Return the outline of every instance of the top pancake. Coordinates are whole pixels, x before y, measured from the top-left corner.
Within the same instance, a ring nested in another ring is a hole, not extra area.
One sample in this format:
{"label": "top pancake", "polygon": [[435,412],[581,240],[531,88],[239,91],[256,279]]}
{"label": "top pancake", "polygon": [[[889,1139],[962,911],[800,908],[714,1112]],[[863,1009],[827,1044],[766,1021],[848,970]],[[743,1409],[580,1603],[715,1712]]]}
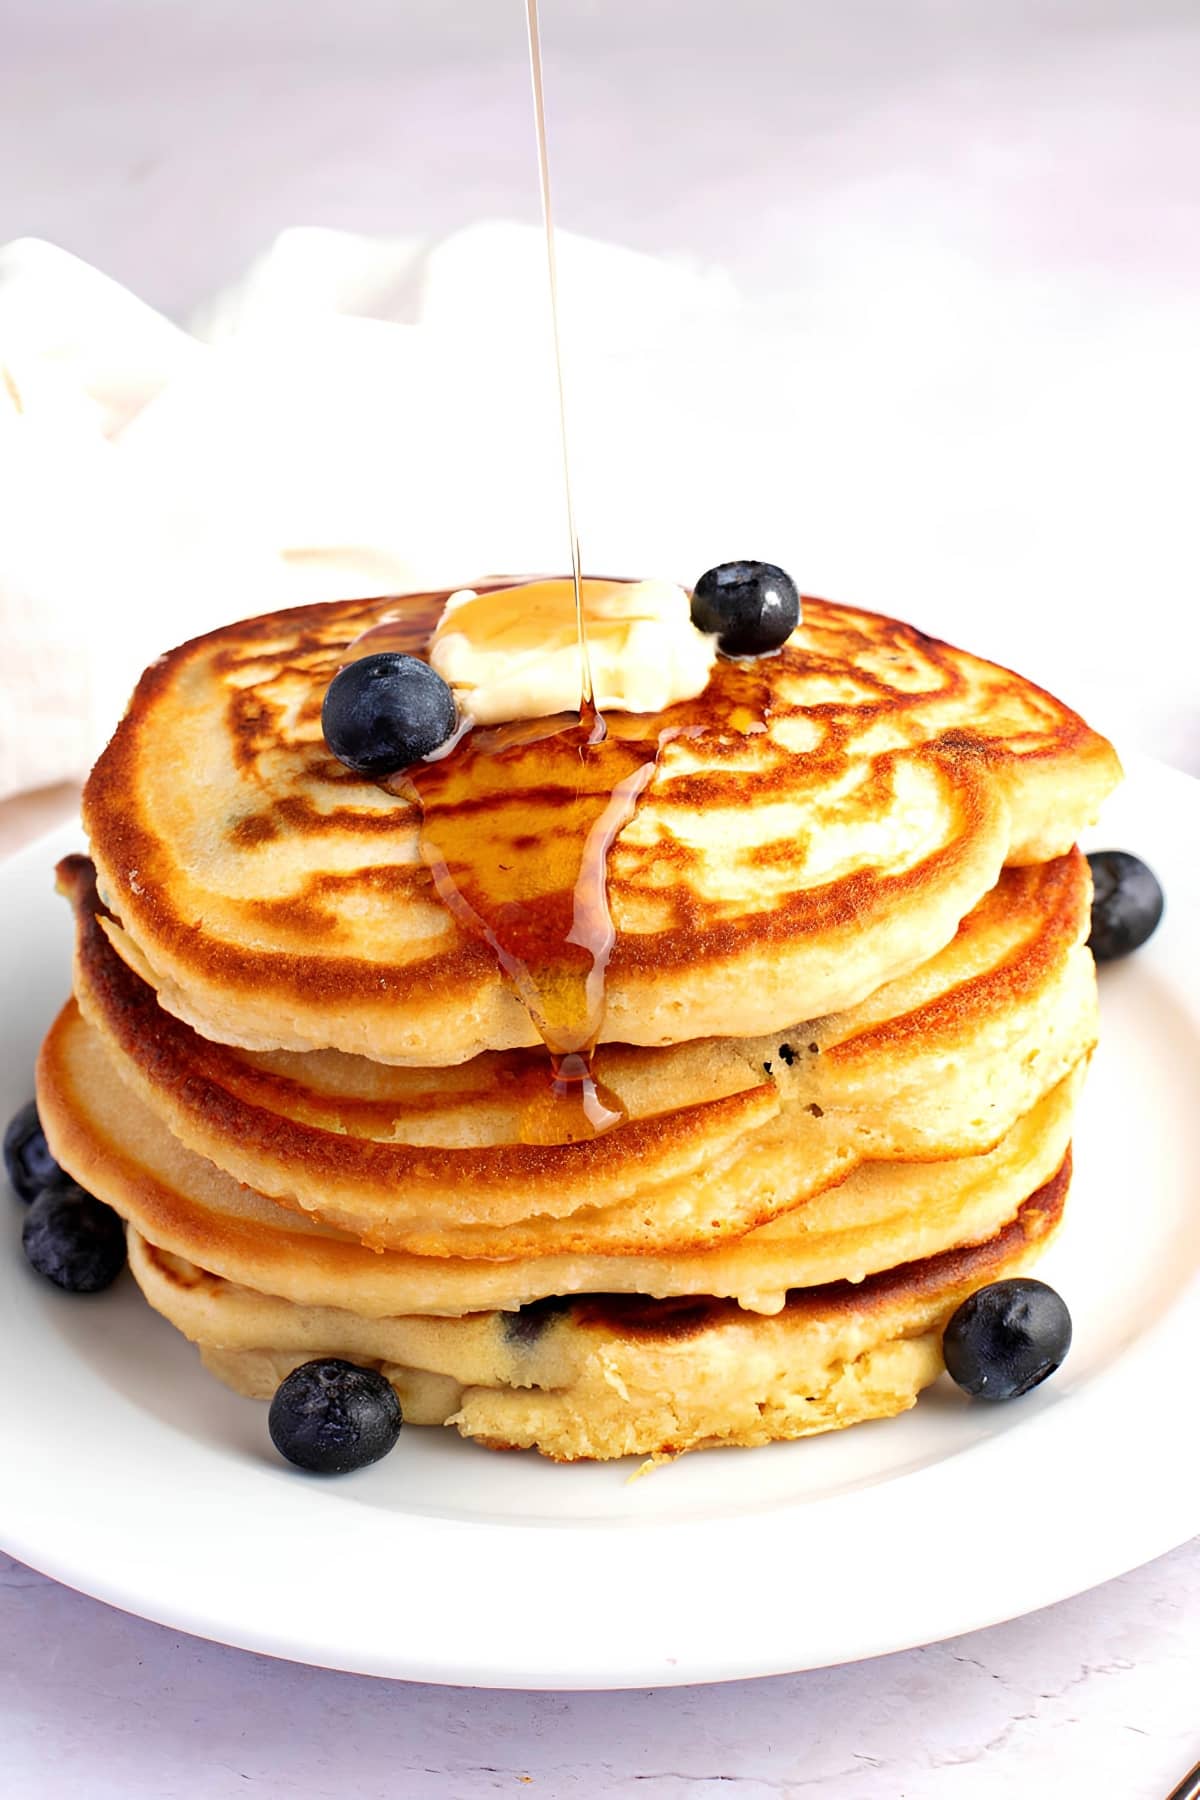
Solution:
{"label": "top pancake", "polygon": [[[721,660],[703,702],[690,703],[704,729],[668,743],[637,810],[608,855],[609,897],[615,930],[602,1041],[647,1045],[768,1032],[853,1005],[938,952],[1002,870],[1064,854],[1121,774],[1113,749],[1070,710],[1021,678],[881,616],[807,599],[800,627],[780,653],[748,665]],[[239,623],[182,646],[150,667],[85,790],[84,815],[118,950],[157,990],[162,1004],[211,1039],[255,1049],[335,1048],[398,1064],[441,1065],[538,1041],[531,1021],[485,945],[465,935],[438,898],[419,851],[419,807],[355,776],[330,755],[321,737],[320,702],[352,639],[403,608],[434,621],[443,595],[303,607]]]}

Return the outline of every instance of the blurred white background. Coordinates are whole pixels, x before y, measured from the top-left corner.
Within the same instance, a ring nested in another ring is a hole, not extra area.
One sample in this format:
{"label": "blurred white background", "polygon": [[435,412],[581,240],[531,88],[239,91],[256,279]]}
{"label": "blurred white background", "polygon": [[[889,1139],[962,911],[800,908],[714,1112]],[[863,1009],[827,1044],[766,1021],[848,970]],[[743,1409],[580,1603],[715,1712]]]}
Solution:
{"label": "blurred white background", "polygon": [[[668,260],[670,273],[574,245],[567,256],[566,315],[582,535],[590,566],[689,577],[726,555],[783,561],[804,588],[901,614],[1043,679],[1119,739],[1200,772],[1196,418],[1200,417],[1200,8],[1191,0],[849,0],[834,7],[784,0],[542,0],[558,220],[566,230]],[[537,221],[522,0],[255,0],[8,0],[0,72],[0,242],[28,234],[63,246],[171,316],[227,336],[232,315],[208,304],[289,226],[319,226],[427,246],[479,221]],[[536,240],[477,232],[361,268],[350,309],[422,326],[401,355],[367,332],[325,333],[321,258],[360,259],[352,243],[288,240],[260,286],[249,357],[203,376],[141,431],[141,465],[162,465],[203,515],[251,514],[273,543],[359,544],[369,566],[459,578],[477,568],[564,563]],[[86,643],[90,664],[108,664],[91,732],[103,731],[137,664],[197,626],[278,602],[247,541],[165,559],[145,487],[100,491],[52,442],[23,467],[21,604],[2,615],[10,637],[37,618],[48,641]],[[31,331],[0,295],[0,362]],[[69,297],[85,336],[94,309],[84,293]],[[120,647],[104,646],[104,620],[121,617]],[[30,570],[51,534],[55,556]]]}
{"label": "blurred white background", "polygon": [[[562,223],[642,249],[726,261],[747,284],[803,299],[833,257],[894,252],[916,237],[1000,280],[1037,270],[1083,302],[1087,280],[1131,294],[1173,284],[1179,300],[1199,272],[1200,16],[1192,0],[842,0],[835,6],[775,0],[542,0]],[[6,0],[0,102],[4,237],[30,233],[62,243],[181,318],[289,224],[319,224],[372,233],[438,234],[487,216],[536,217],[521,0],[203,0]]]}

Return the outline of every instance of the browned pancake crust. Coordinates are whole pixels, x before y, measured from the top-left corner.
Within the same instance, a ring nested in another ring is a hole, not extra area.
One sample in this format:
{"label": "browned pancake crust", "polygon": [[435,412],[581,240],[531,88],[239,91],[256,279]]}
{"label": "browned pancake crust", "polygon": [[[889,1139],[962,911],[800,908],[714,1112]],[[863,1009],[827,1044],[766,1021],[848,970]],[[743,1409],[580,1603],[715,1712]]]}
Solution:
{"label": "browned pancake crust", "polygon": [[[429,1332],[453,1334],[457,1327],[492,1319],[509,1351],[533,1353],[550,1333],[596,1334],[606,1340],[676,1345],[751,1320],[764,1330],[805,1330],[816,1320],[881,1317],[983,1286],[1019,1252],[1051,1234],[1061,1221],[1071,1180],[1072,1158],[1069,1149],[1055,1175],[1024,1202],[1013,1219],[992,1238],[893,1268],[856,1283],[843,1281],[790,1291],[782,1312],[766,1317],[748,1313],[734,1301],[694,1296],[660,1299],[634,1295],[607,1294],[545,1299],[510,1313],[466,1314],[460,1319],[426,1319],[420,1325]],[[148,1255],[170,1285],[217,1290],[237,1285],[157,1247],[147,1236]]]}
{"label": "browned pancake crust", "polygon": [[64,1008],[44,1041],[37,1070],[38,1105],[49,1143],[60,1165],[159,1246],[237,1284],[309,1307],[339,1307],[370,1318],[410,1314],[451,1316],[524,1307],[547,1296],[617,1291],[661,1297],[684,1294],[734,1297],[747,1311],[778,1312],[789,1289],[852,1279],[994,1235],[1056,1167],[1066,1150],[1079,1069],[1015,1126],[995,1153],[938,1164],[881,1165],[766,1229],[691,1255],[546,1256],[488,1261],[382,1253],[273,1203],[183,1147],[123,1081],[97,1033],[71,1004]]}
{"label": "browned pancake crust", "polygon": [[[85,857],[67,857],[59,866],[59,882],[75,903],[79,931],[78,954],[86,969],[86,987],[97,999],[104,1023],[123,1055],[145,1076],[148,1088],[203,1119],[214,1139],[251,1145],[284,1167],[302,1167],[334,1182],[350,1180],[381,1191],[425,1192],[453,1207],[471,1185],[494,1186],[518,1181],[530,1200],[559,1198],[565,1189],[582,1199],[608,1177],[635,1162],[646,1185],[656,1176],[682,1172],[679,1161],[698,1135],[706,1158],[778,1110],[773,1083],[759,1080],[742,1092],[690,1108],[631,1121],[597,1138],[565,1144],[508,1143],[459,1149],[379,1141],[333,1129],[332,1115],[320,1126],[289,1115],[289,1106],[312,1111],[313,1093],[243,1057],[228,1046],[211,1043],[160,1007],[154,991],[115,954],[98,922],[107,913],[97,898],[93,869]],[[365,1129],[396,1129],[409,1111],[427,1115],[471,1097],[458,1082],[448,1094],[433,1070],[428,1090],[405,1099],[403,1109],[374,1102],[337,1102],[338,1117]],[[546,1052],[514,1051],[482,1058],[489,1066],[478,1071],[480,1097],[502,1081],[510,1099],[544,1093],[547,1079]],[[617,1078],[622,1051],[600,1052],[596,1071],[604,1080]]]}
{"label": "browned pancake crust", "polygon": [[941,1334],[957,1305],[981,1285],[1028,1269],[1059,1223],[1069,1179],[1069,1153],[1058,1173],[1024,1204],[1014,1222],[983,1245],[934,1256],[857,1285],[843,1283],[796,1293],[781,1313],[764,1319],[725,1302],[662,1302],[601,1296],[533,1307],[516,1314],[486,1312],[451,1320],[401,1316],[372,1319],[334,1308],[303,1308],[231,1283],[157,1248],[134,1229],[130,1239],[131,1266],[151,1303],[200,1346],[207,1366],[241,1392],[268,1398],[290,1370],[314,1356],[338,1355],[380,1370],[395,1387],[410,1421],[450,1426],[490,1448],[534,1447],[554,1460],[668,1454],[716,1444],[760,1445],[903,1412],[942,1371]]}
{"label": "browned pancake crust", "polygon": [[[873,1275],[857,1283],[842,1281],[791,1291],[780,1318],[801,1329],[818,1316],[866,1318],[925,1301],[935,1295],[982,1286],[1021,1249],[1052,1233],[1061,1219],[1071,1181],[1072,1157],[1069,1149],[1055,1175],[1025,1201],[1011,1222],[986,1242],[962,1246]],[[543,1315],[547,1326],[564,1313],[575,1329],[600,1332],[607,1338],[678,1343],[746,1318],[745,1311],[732,1300],[688,1297],[657,1299],[620,1294],[586,1296],[566,1302],[549,1301],[513,1314],[513,1330],[536,1335]]]}
{"label": "browned pancake crust", "polygon": [[[781,1119],[780,1089],[797,1057],[808,1058],[807,1029],[759,1062],[751,1044],[726,1080],[742,1083],[741,1091],[633,1119],[597,1140],[568,1144],[486,1143],[460,1148],[402,1141],[404,1132],[436,1125],[439,1113],[473,1105],[510,1108],[495,1129],[511,1132],[523,1100],[544,1092],[545,1057],[525,1052],[496,1053],[452,1071],[397,1072],[402,1098],[334,1096],[263,1067],[246,1054],[208,1042],[160,1007],[153,991],[115,954],[100,925],[103,914],[87,859],[67,858],[60,867],[60,883],[72,898],[78,922],[77,989],[85,1010],[116,1054],[117,1067],[184,1141],[245,1182],[388,1246],[425,1255],[525,1256],[557,1250],[634,1249],[639,1239],[604,1231],[588,1206],[652,1208],[659,1185],[684,1180],[740,1190],[713,1203],[725,1210],[690,1229],[678,1219],[655,1234],[648,1219],[639,1237],[649,1247],[701,1246],[744,1231],[849,1174],[863,1154],[892,1155],[887,1145],[820,1159],[815,1145],[798,1160],[794,1126],[777,1144],[763,1140],[767,1173],[763,1196],[737,1177],[739,1163]],[[998,910],[1026,922],[1026,935],[1005,961],[911,1011],[873,1022],[869,1005],[860,1028],[826,1045],[823,1094],[907,1048],[934,1045],[951,1050],[992,1015],[1006,1015],[1051,979],[1083,930],[1089,889],[1086,861],[1076,853],[1053,864],[1006,872],[999,890],[959,930],[965,945]],[[693,1055],[693,1051],[612,1049],[600,1051],[597,1072],[618,1091],[636,1064]],[[907,1160],[983,1152],[1007,1130],[1013,1119],[1000,1116],[979,1142],[904,1149]],[[548,1242],[545,1218],[530,1232],[521,1221],[542,1209],[564,1218]],[[498,1223],[479,1229],[485,1191]],[[1070,1063],[1090,1048],[1090,1038],[1072,1047]],[[565,1223],[571,1213],[581,1213],[577,1230]]]}
{"label": "browned pancake crust", "polygon": [[[1059,853],[1074,833],[1047,850],[1048,792],[1068,777],[1085,788],[1084,817],[1120,773],[1111,748],[1070,709],[1009,672],[986,666],[898,621],[806,599],[803,630],[770,664],[772,730],[801,724],[816,740],[799,755],[773,744],[750,753],[744,736],[705,738],[703,768],[663,764],[654,785],[668,823],[649,843],[627,830],[609,858],[609,893],[618,936],[609,969],[611,1038],[666,1042],[671,1011],[658,1002],[676,978],[712,994],[740,968],[765,974],[784,947],[826,939],[861,957],[868,933],[890,946],[864,993],[905,961],[898,923],[907,912],[969,910],[1005,860],[1018,863]],[[328,754],[319,735],[320,699],[351,638],[379,616],[383,602],[304,607],[243,622],[183,645],[146,671],[126,716],[87,784],[83,812],[106,890],[131,937],[158,972],[202,1006],[221,996],[222,1018],[252,1013],[261,1034],[272,1009],[309,1043],[363,1050],[353,1019],[383,1035],[389,1018],[447,1013],[442,1043],[429,1024],[416,1026],[425,1055],[376,1048],[381,1060],[454,1062],[473,1052],[454,1042],[454,1018],[475,1020],[484,1044],[531,1042],[531,1027],[511,1006],[489,949],[464,934],[437,903],[420,858],[375,852],[418,830],[414,806],[378,795]],[[785,877],[760,909],[703,890],[697,851],[670,827],[671,811],[763,810],[858,771],[852,809],[866,822],[888,808],[901,763],[928,768],[948,814],[943,843],[910,867],[861,866],[823,883],[802,878],[810,846],[805,831],[767,837],[753,852],[763,873]],[[212,927],[197,896],[180,899],[181,875],[161,822],[143,803],[141,775],[161,757],[164,722],[191,678],[225,715],[212,721],[242,776],[236,811],[213,819],[214,840],[249,868],[261,856],[263,880],[241,899],[221,895],[223,927]],[[285,843],[305,870],[304,842],[330,833],[361,848],[361,868],[308,867],[283,895],[271,890],[271,857]],[[367,957],[346,921],[365,910],[420,913],[420,930]],[[853,694],[814,703],[790,703],[788,682],[844,679],[853,666]],[[901,741],[859,763],[863,738],[883,724]],[[1002,809],[1021,790],[1026,829],[1010,833]],[[303,699],[276,690],[290,676],[302,682]],[[675,1036],[704,1035],[675,1016]],[[320,1019],[329,1020],[343,1035],[322,1040]]]}

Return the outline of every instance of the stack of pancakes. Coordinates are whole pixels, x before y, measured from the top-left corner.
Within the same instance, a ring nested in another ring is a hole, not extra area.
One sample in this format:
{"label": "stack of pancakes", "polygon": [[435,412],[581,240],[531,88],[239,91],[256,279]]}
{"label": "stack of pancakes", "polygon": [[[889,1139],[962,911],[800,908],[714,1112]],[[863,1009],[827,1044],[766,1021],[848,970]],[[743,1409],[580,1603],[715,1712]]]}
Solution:
{"label": "stack of pancakes", "polygon": [[758,714],[674,737],[607,862],[614,937],[595,1076],[620,1103],[623,1122],[595,1138],[552,1125],[545,1050],[492,953],[450,916],[420,855],[420,806],[349,772],[321,739],[320,701],[349,647],[385,610],[380,601],[307,607],[246,622],[185,645],[149,669],[84,795],[92,858],[68,857],[58,873],[77,915],[75,993],[49,1033],[39,1062],[38,1106],[62,1165],[128,1219],[131,1265],[148,1301],[198,1344],[208,1368],[241,1392],[266,1397],[298,1363],[330,1354],[382,1369],[413,1423],[453,1424],[467,1438],[568,1460],[792,1438],[903,1410],[941,1372],[941,1329],[968,1292],[1031,1265],[1059,1222],[1069,1179],[1071,1118],[1097,1031],[1088,867],[1073,842],[1121,773],[1113,749],[1064,706],[1020,678],[882,617],[813,600],[783,651],[754,665],[765,699]]}

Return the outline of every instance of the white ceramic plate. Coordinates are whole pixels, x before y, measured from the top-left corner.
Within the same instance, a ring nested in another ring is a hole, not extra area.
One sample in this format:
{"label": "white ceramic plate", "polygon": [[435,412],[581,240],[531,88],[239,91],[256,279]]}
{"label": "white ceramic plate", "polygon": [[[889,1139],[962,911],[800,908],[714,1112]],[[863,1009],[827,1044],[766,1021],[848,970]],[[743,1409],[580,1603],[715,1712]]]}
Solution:
{"label": "white ceramic plate", "polygon": [[[264,1407],[235,1397],[203,1373],[190,1347],[144,1306],[127,1276],[107,1296],[63,1297],[28,1271],[19,1249],[20,1206],[6,1201],[0,1255],[0,1544],[38,1569],[127,1610],[219,1641],[337,1668],[447,1683],[558,1688],[676,1684],[791,1671],[890,1651],[1013,1617],[1131,1568],[1200,1531],[1200,1494],[1183,1449],[1195,1416],[1195,1346],[1200,1334],[1200,783],[1152,764],[1136,764],[1094,840],[1141,853],[1163,878],[1169,909],[1157,936],[1135,957],[1102,971],[1104,1034],[1077,1127],[1075,1180],[1064,1234],[1042,1266],[1074,1311],[1075,1347],[1057,1378],[1010,1407],[969,1405],[944,1381],[903,1418],[786,1446],[695,1454],[630,1483],[630,1464],[556,1467],[532,1455],[493,1456],[446,1433],[409,1430],[385,1463],[333,1482],[300,1476],[269,1447]],[[37,1041],[69,985],[68,909],[50,893],[52,861],[80,839],[63,831],[0,868],[5,1006],[0,1101],[4,1120],[28,1096]]]}

